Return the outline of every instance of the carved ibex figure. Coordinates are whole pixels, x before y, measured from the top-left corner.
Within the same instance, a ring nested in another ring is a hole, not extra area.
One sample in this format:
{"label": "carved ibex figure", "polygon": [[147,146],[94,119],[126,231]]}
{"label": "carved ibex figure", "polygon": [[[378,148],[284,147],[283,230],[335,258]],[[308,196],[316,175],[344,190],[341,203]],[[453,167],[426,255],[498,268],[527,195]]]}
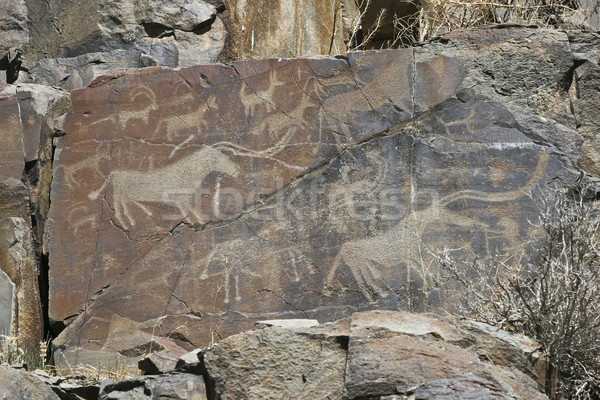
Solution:
{"label": "carved ibex figure", "polygon": [[516,200],[526,195],[536,186],[543,175],[546,167],[548,154],[542,153],[530,180],[523,186],[515,190],[500,192],[484,192],[469,190],[460,191],[439,199],[433,198],[431,206],[422,210],[410,210],[399,223],[387,231],[372,237],[358,239],[347,242],[341,246],[326,280],[326,287],[333,287],[335,273],[344,265],[349,269],[357,283],[359,288],[370,302],[376,301],[379,296],[386,296],[390,289],[383,282],[382,272],[401,262],[406,262],[408,269],[414,263],[420,262],[421,252],[420,240],[433,223],[440,222],[444,224],[458,224],[464,227],[473,227],[483,224],[477,219],[453,212],[445,207],[452,202],[463,199],[468,199],[496,203]]}
{"label": "carved ibex figure", "polygon": [[[234,176],[238,175],[238,167],[225,155],[209,146],[205,147],[170,165],[148,171],[126,170],[117,170],[110,173],[101,187],[87,195],[92,200],[96,200],[108,184],[112,185],[113,206],[116,220],[122,227],[135,226],[135,220],[131,214],[131,207],[135,205],[144,211],[149,217],[153,214],[143,203],[168,203],[177,207],[181,213],[183,218],[191,212],[202,223],[195,211],[195,205],[192,196],[208,174],[212,172],[218,172]],[[177,202],[169,198],[170,195],[188,193],[187,200]],[[124,219],[127,218],[128,225]]]}

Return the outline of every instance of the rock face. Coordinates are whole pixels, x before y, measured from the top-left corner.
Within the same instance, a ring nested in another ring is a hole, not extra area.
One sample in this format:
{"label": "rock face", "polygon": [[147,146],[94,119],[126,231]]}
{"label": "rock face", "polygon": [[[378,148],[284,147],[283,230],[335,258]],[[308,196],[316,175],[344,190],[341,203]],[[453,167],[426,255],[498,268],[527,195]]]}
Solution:
{"label": "rock face", "polygon": [[[354,314],[352,318],[314,327],[285,328],[281,327],[268,327],[232,336],[204,351],[203,361],[206,371],[207,390],[214,399],[342,399],[373,399],[396,398],[437,399],[491,398],[498,399],[546,399],[539,390],[532,364],[527,361],[536,348],[536,343],[517,335],[504,334],[504,338],[496,338],[483,330],[475,332],[463,329],[462,322],[398,312],[373,311]],[[517,367],[509,361],[488,357],[502,349],[514,355]],[[495,346],[483,345],[491,341],[495,342]]]}
{"label": "rock face", "polygon": [[74,3],[57,0],[42,2],[26,0],[30,37],[28,44],[24,48],[25,60],[37,61],[43,53],[52,58],[77,56],[100,51],[107,52],[121,49],[138,51],[156,59],[164,66],[185,66],[214,60],[222,48],[225,34],[223,24],[217,17],[216,6],[201,0],[186,1],[180,0],[167,2],[156,0],[130,1],[90,1]]}
{"label": "rock face", "polygon": [[40,272],[41,241],[44,223],[49,205],[49,194],[51,174],[53,119],[66,109],[69,103],[67,94],[50,88],[34,85],[0,87],[0,190],[0,301],[2,305],[0,316],[0,332],[20,337],[22,346],[36,350],[43,335],[43,328],[38,276]]}
{"label": "rock face", "polygon": [[238,62],[231,65],[206,65],[178,70],[150,69],[101,77],[86,88],[72,92],[73,111],[63,124],[66,135],[57,142],[47,245],[50,261],[50,319],[67,326],[57,340],[57,361],[72,364],[94,360],[132,359],[155,346],[180,353],[246,329],[259,319],[302,317],[330,320],[371,308],[422,310],[449,304],[450,293],[432,291],[427,278],[432,250],[449,244],[484,258],[498,253],[507,256],[537,234],[526,221],[537,219],[536,200],[552,181],[573,182],[578,176],[582,142],[570,104],[597,103],[597,93],[569,99],[568,90],[580,82],[573,73],[577,58],[565,33],[503,26],[448,34],[445,38],[415,49],[358,53],[349,56]]}
{"label": "rock face", "polygon": [[342,5],[340,0],[278,0],[274,1],[256,0],[223,0],[228,13],[228,32],[230,36],[228,48],[228,56],[234,59],[252,59],[274,57],[295,57],[310,54],[344,54],[346,49],[343,39]]}

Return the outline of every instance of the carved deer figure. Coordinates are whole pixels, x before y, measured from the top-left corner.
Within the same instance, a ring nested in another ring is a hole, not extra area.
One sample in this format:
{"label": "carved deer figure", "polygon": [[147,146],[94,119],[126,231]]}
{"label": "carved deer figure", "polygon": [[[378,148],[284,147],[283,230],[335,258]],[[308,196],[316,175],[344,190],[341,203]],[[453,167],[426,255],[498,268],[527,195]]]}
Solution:
{"label": "carved deer figure", "polygon": [[[201,218],[196,214],[194,200],[192,196],[208,174],[212,172],[218,172],[234,176],[238,175],[238,167],[225,155],[209,146],[205,147],[170,165],[148,171],[124,170],[117,170],[110,173],[101,187],[88,195],[89,199],[96,200],[108,185],[112,185],[113,206],[116,220],[123,227],[132,227],[136,224],[131,212],[131,206],[137,206],[149,216],[154,214],[143,204],[148,203],[168,203],[178,207],[183,219],[191,212],[202,223]],[[173,194],[187,194],[187,200],[174,201],[168,198]]]}
{"label": "carved deer figure", "polygon": [[[523,186],[517,189],[503,192],[484,192],[469,190],[460,191],[441,198],[433,198],[431,206],[422,210],[411,209],[397,225],[387,231],[371,237],[353,240],[342,244],[326,280],[326,287],[332,287],[336,273],[344,264],[352,274],[357,283],[359,288],[370,302],[376,301],[378,297],[388,296],[389,288],[383,282],[383,272],[402,262],[406,263],[410,274],[410,267],[421,262],[422,253],[419,241],[431,226],[435,223],[441,223],[445,225],[458,224],[464,227],[474,227],[483,225],[481,221],[449,210],[445,207],[455,201],[463,199],[478,200],[493,203],[499,203],[516,200],[526,195],[536,186],[543,175],[546,167],[548,155],[543,153],[540,157],[536,168],[530,180]],[[412,189],[413,195],[416,190]]]}

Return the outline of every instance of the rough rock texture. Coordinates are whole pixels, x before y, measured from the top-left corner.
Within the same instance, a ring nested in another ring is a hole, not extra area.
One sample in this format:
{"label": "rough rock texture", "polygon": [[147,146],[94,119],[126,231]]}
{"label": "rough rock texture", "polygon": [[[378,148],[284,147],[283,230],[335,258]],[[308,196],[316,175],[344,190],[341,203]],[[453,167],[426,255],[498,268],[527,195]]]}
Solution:
{"label": "rough rock texture", "polygon": [[[433,399],[443,395],[454,396],[448,398],[503,398],[542,399],[546,398],[539,390],[537,382],[529,376],[529,365],[522,364],[519,370],[514,364],[482,357],[479,341],[473,336],[450,323],[432,317],[385,311],[374,311],[355,314],[352,319],[344,388],[344,398],[351,399],[376,398],[388,395],[407,395],[414,394],[417,399]],[[525,361],[529,354],[507,340],[500,340],[503,346]],[[527,340],[532,352],[536,350],[535,343]],[[489,335],[477,335],[489,340]]]}
{"label": "rough rock texture", "polygon": [[145,0],[133,2],[118,0],[109,2],[96,0],[75,3],[61,0],[52,0],[44,2],[33,0],[26,0],[29,21],[30,39],[24,50],[24,61],[37,61],[43,53],[49,58],[70,57],[101,51],[105,52],[120,49],[141,51],[157,60],[164,66],[185,66],[214,60],[223,47],[225,36],[224,26],[218,17],[216,7],[209,3],[201,0],[179,0],[166,2],[158,0]]}
{"label": "rough rock texture", "polygon": [[222,20],[223,16],[222,1],[183,0],[170,1],[156,0],[128,1],[124,0],[106,1],[94,0],[79,2],[59,0],[40,1],[36,0],[0,0],[0,84],[22,82],[57,85],[70,89],[87,85],[91,80],[86,78],[97,76],[104,72],[128,68],[138,68],[156,65],[171,67],[181,67],[214,62],[223,50],[227,36],[226,28]]}
{"label": "rough rock texture", "polygon": [[523,242],[539,235],[527,222],[537,218],[536,198],[553,182],[573,183],[578,176],[582,141],[568,102],[597,102],[597,92],[569,101],[575,59],[565,33],[515,27],[502,27],[450,33],[447,37],[416,49],[359,53],[344,57],[267,60],[200,66],[177,71],[156,69],[106,76],[72,93],[73,111],[63,125],[67,134],[57,142],[47,251],[50,258],[50,319],[68,325],[55,342],[59,364],[65,356],[69,364],[140,356],[158,340],[161,347],[183,352],[248,328],[258,319],[304,317],[329,320],[370,308],[421,310],[451,303],[450,293],[429,291],[426,279],[431,249],[451,244],[483,257],[514,252]]}
{"label": "rough rock texture", "polygon": [[39,341],[43,335],[42,313],[38,281],[38,275],[46,271],[40,271],[41,238],[43,234],[44,222],[49,206],[49,194],[51,174],[53,118],[64,112],[69,102],[67,94],[54,89],[36,85],[0,86],[0,182],[0,297],[3,307],[0,317],[0,332],[19,336],[24,347],[37,350]]}
{"label": "rough rock texture", "polygon": [[0,54],[5,51],[11,48],[19,47],[28,42],[30,38],[27,20],[27,9],[25,0],[15,0],[7,1],[5,0],[1,2],[2,6],[0,10]]}
{"label": "rough rock texture", "polygon": [[[352,317],[320,325],[305,319],[291,319],[259,322],[256,329],[231,336],[206,349],[197,349],[180,357],[175,370],[158,375],[137,377],[113,382],[108,379],[100,381],[83,377],[51,377],[42,371],[35,371],[40,394],[43,388],[42,382],[62,399],[197,399],[223,400],[228,399],[348,399],[514,399],[547,399],[539,390],[541,386],[536,372],[542,359],[534,357],[539,345],[526,337],[498,330],[490,326],[468,320],[381,310],[355,313]],[[0,369],[0,392],[14,389],[13,381],[2,380],[5,369]],[[32,374],[14,371],[8,375],[36,379]]]}
{"label": "rough rock texture", "polygon": [[591,31],[596,31],[600,30],[600,3],[595,0],[578,0],[578,9],[574,12],[566,14],[564,17],[566,25],[572,28],[574,27]]}
{"label": "rough rock texture", "polygon": [[600,109],[594,100],[597,96],[600,79],[600,34],[588,32],[571,32],[569,37],[574,38],[572,48],[578,59],[573,72],[574,82],[571,88],[570,93],[573,103],[573,111],[576,118],[578,131],[582,134],[584,141],[582,149],[582,167],[587,171],[600,177],[600,137],[598,133],[600,129]]}
{"label": "rough rock texture", "polygon": [[259,0],[223,0],[228,13],[228,21],[227,26],[229,35],[228,56],[234,59],[251,59],[275,57],[294,57],[306,55],[325,54],[345,54],[345,45],[343,39],[342,9],[340,0],[277,0],[273,1]]}
{"label": "rough rock texture", "polygon": [[[268,327],[232,336],[205,350],[203,361],[205,366],[208,392],[215,399],[376,399],[392,398],[437,399],[491,398],[500,399],[545,399],[539,388],[531,363],[515,365],[505,359],[495,359],[483,357],[488,352],[506,351],[525,361],[537,347],[531,340],[504,332],[500,338],[487,332],[494,329],[487,326],[474,334],[461,328],[459,324],[468,322],[446,320],[431,316],[385,311],[355,313],[352,318],[314,327],[285,328]],[[479,345],[496,340],[497,347]]]}
{"label": "rough rock texture", "polygon": [[162,351],[153,352],[148,355],[138,362],[138,368],[142,371],[144,375],[154,375],[166,373],[174,370],[179,359],[172,353],[168,350],[160,350]]}
{"label": "rough rock texture", "polygon": [[0,397],[5,400],[19,400],[28,399],[51,400],[59,400],[59,398],[53,391],[50,386],[44,385],[41,380],[34,375],[26,371],[8,368],[0,365]]}
{"label": "rough rock texture", "polygon": [[274,399],[278,398],[311,399],[332,399],[341,398],[343,385],[348,342],[349,320],[343,320],[334,324],[311,328],[290,329],[278,327],[269,327],[233,336],[222,341],[205,352],[204,361],[216,398],[223,400],[232,399]]}
{"label": "rough rock texture", "polygon": [[183,373],[173,373],[160,376],[142,377],[131,379],[121,381],[104,386],[100,392],[98,399],[103,400],[136,399],[158,399],[205,400],[207,399],[205,387],[202,376]]}

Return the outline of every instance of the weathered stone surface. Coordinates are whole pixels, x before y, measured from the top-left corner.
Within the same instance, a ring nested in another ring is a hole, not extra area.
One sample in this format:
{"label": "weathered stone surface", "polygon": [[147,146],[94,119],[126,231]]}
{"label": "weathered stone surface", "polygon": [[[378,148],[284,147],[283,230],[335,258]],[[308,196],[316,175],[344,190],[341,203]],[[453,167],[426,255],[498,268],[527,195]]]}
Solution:
{"label": "weathered stone surface", "polygon": [[59,107],[60,99],[66,100],[65,94],[53,89],[32,85],[8,86],[0,88],[0,178],[0,270],[2,277],[0,296],[7,308],[3,308],[0,332],[18,336],[26,349],[37,349],[43,330],[38,277],[38,263],[44,218],[49,206],[48,194],[50,182],[52,150],[51,123],[46,120],[52,117]]}
{"label": "weathered stone surface", "polygon": [[132,399],[158,399],[207,400],[205,385],[202,376],[182,373],[174,373],[165,375],[153,377],[142,377],[121,381],[104,386],[101,390],[98,399],[103,400]]}
{"label": "weathered stone surface", "polygon": [[7,290],[3,293],[3,297],[8,297],[11,291],[13,296],[9,303],[11,307],[10,317],[1,322],[6,328],[1,332],[20,337],[23,346],[27,349],[37,349],[39,341],[43,336],[43,330],[38,280],[38,276],[30,222],[20,217],[13,217],[0,220],[0,257],[2,274],[7,281]]}
{"label": "weathered stone surface", "polygon": [[569,91],[574,115],[577,121],[577,128],[584,138],[582,149],[582,167],[588,172],[596,176],[600,176],[600,145],[598,132],[599,128],[599,110],[597,97],[597,88],[600,81],[600,38],[600,34],[592,32],[568,32],[572,50],[576,58],[571,86]]}
{"label": "weathered stone surface", "polygon": [[50,387],[43,384],[35,375],[23,370],[18,370],[0,366],[0,398],[8,400],[37,399],[44,400],[59,400],[59,397],[54,393]]}
{"label": "weathered stone surface", "polygon": [[[51,318],[60,322],[76,315],[90,297],[102,297],[106,290],[130,291],[122,278],[139,280],[140,268],[128,268],[129,263],[154,263],[152,253],[175,237],[171,232],[189,225],[193,228],[181,231],[184,240],[198,240],[192,258],[204,255],[186,268],[200,283],[211,276],[228,284],[207,282],[201,302],[232,303],[254,291],[241,291],[240,277],[228,266],[224,274],[219,271],[229,252],[244,251],[246,259],[234,263],[252,262],[267,268],[274,261],[287,262],[280,257],[273,258],[274,247],[257,237],[246,242],[244,232],[233,233],[245,224],[235,226],[229,241],[206,239],[195,229],[235,218],[243,209],[256,208],[283,185],[327,161],[347,143],[361,140],[411,116],[410,59],[383,52],[349,59],[277,60],[235,64],[231,67],[214,65],[178,71],[146,71],[96,83],[93,88],[74,92],[73,101],[77,109],[68,123],[67,134],[57,150],[53,197],[55,208],[50,235],[52,245]],[[157,175],[174,168],[186,172],[175,180],[150,178],[158,187],[144,186],[158,199],[152,200],[143,193],[136,194],[120,182],[121,173],[114,184],[109,168],[132,172],[127,181],[151,165]],[[109,306],[92,318],[100,323],[112,320],[112,333],[122,332],[125,340],[114,340],[120,346],[132,342],[131,330],[144,331],[145,338],[151,338],[156,319],[129,321],[130,313],[115,313]],[[188,325],[182,337],[201,337],[208,341],[215,332],[196,332],[191,327],[203,313],[190,309],[184,322],[168,317],[158,326]],[[98,258],[87,246],[76,245],[80,238],[99,233],[109,252]],[[70,264],[70,259],[91,267],[88,277],[76,282],[60,270]],[[249,270],[241,274],[277,289],[276,280]],[[115,151],[123,155],[119,165],[109,165],[111,136],[120,143]],[[289,311],[289,305],[267,290],[258,296]],[[131,110],[113,118],[110,102],[129,103]],[[197,302],[186,296],[198,297],[198,288],[192,285],[184,297],[175,296],[189,304]],[[115,123],[130,136],[124,143],[111,133]],[[129,303],[118,302],[134,313],[140,298],[134,296]],[[226,238],[231,227],[215,228],[211,234]],[[107,218],[98,219],[95,213],[110,205],[114,212],[112,216],[101,211]],[[226,189],[221,201],[214,197],[220,186]],[[194,196],[204,181],[207,194]],[[384,95],[382,88],[393,86],[393,96]],[[116,83],[130,88],[115,92],[112,87]],[[184,305],[169,294],[176,309]],[[148,300],[166,304],[161,296]],[[160,279],[146,284],[163,286]],[[54,239],[73,247],[67,250]],[[199,175],[189,173],[191,167],[198,169]],[[147,159],[150,149],[158,155]],[[355,79],[362,79],[361,88],[357,87]],[[143,307],[153,314],[153,305]],[[248,320],[245,326],[250,328],[254,321]],[[74,234],[78,239],[65,239]],[[318,113],[320,121],[311,116]],[[70,224],[61,223],[66,217]]]}
{"label": "weathered stone surface", "polygon": [[170,372],[174,370],[179,359],[168,350],[160,350],[162,351],[153,352],[148,355],[138,362],[138,368],[146,375],[156,375]]}
{"label": "weathered stone surface", "polygon": [[58,86],[64,89],[71,90],[88,85],[95,79],[114,70],[118,70],[133,69],[158,65],[158,61],[146,55],[140,51],[113,50],[115,51],[102,53],[90,53],[75,57],[69,58],[45,59],[39,61],[34,64],[29,65],[26,81],[33,82],[44,85],[54,86]]}
{"label": "weathered stone surface", "polygon": [[146,54],[156,60],[161,65],[173,67],[185,66],[214,61],[222,49],[225,41],[225,28],[217,13],[216,7],[207,2],[199,0],[188,1],[184,0],[168,1],[155,0],[131,1],[116,0],[110,2],[95,0],[74,3],[60,0],[41,2],[34,0],[26,0],[31,26],[35,27],[30,34],[31,39],[24,50],[24,59],[29,62],[35,62],[42,58],[56,58],[80,56],[87,53],[106,52],[117,50],[138,51]]}
{"label": "weathered stone surface", "polygon": [[27,9],[25,0],[4,0],[0,2],[0,55],[4,49],[5,50],[14,47],[19,47],[27,43],[29,39],[29,34]]}
{"label": "weathered stone surface", "polygon": [[10,182],[20,181],[24,168],[25,162],[23,152],[23,138],[20,127],[19,110],[18,100],[16,96],[2,95],[0,98],[0,118],[3,122],[1,129],[2,133],[0,136],[0,182]]}
{"label": "weathered stone surface", "polygon": [[469,320],[459,320],[454,322],[463,332],[467,332],[472,335],[472,339],[477,349],[477,353],[480,359],[489,360],[498,365],[509,368],[516,368],[522,371],[533,371],[542,383],[544,380],[544,372],[541,367],[545,367],[544,362],[539,353],[539,344],[532,340],[524,336],[513,333],[509,333],[489,325]]}
{"label": "weathered stone surface", "polygon": [[[57,361],[66,356],[71,364],[98,358],[125,358],[141,356],[156,338],[167,338],[186,351],[252,327],[257,320],[288,318],[334,319],[368,308],[431,309],[452,298],[446,293],[430,292],[426,278],[430,249],[453,244],[484,258],[498,252],[507,255],[537,234],[526,221],[538,218],[535,199],[550,181],[572,182],[578,177],[582,138],[574,131],[538,114],[547,110],[531,99],[541,90],[554,99],[567,94],[572,57],[567,36],[542,30],[508,28],[454,33],[449,44],[436,43],[415,49],[359,53],[349,56],[239,62],[229,65],[206,65],[176,71],[155,69],[106,76],[73,93],[74,112],[67,118],[56,152],[48,248],[51,257],[50,318],[68,325],[57,340]],[[539,86],[518,85],[494,53],[503,51],[548,74],[521,73],[517,78],[527,82],[539,79]],[[482,51],[500,65],[483,65],[475,56]],[[535,58],[513,43],[531,43]],[[80,280],[70,278],[75,269]]]}
{"label": "weathered stone surface", "polygon": [[186,353],[180,357],[176,364],[176,368],[178,371],[198,374],[198,375],[202,373],[202,365],[203,356],[202,349],[197,349],[190,352]]}
{"label": "weathered stone surface", "polygon": [[12,280],[4,271],[0,270],[0,332],[5,332],[9,333],[13,330],[15,295],[15,285]]}
{"label": "weathered stone surface", "polygon": [[600,3],[594,0],[581,0],[577,2],[578,8],[572,12],[569,12],[562,16],[566,26],[571,29],[575,28],[579,29],[583,29],[591,31],[596,31],[600,30]]}
{"label": "weathered stone surface", "polygon": [[442,378],[429,381],[415,389],[413,397],[416,400],[425,400],[429,399],[442,400],[475,399],[507,399],[514,398],[503,394],[498,386],[491,382],[468,373],[457,373],[446,378]]}
{"label": "weathered stone surface", "polygon": [[595,97],[600,80],[600,65],[587,61],[576,69],[574,73],[577,84],[573,93],[577,99],[574,103],[574,108],[575,114],[578,118],[579,130],[582,134],[584,138],[584,143],[582,149],[582,167],[588,172],[596,176],[600,176],[600,135],[598,134],[600,126],[600,110]]}
{"label": "weathered stone surface", "polygon": [[445,55],[462,58],[468,74],[463,84],[474,89],[479,93],[504,103],[514,104],[534,110],[539,115],[553,119],[575,129],[575,119],[571,113],[569,99],[567,92],[571,83],[570,72],[574,62],[567,33],[555,30],[546,30],[542,31],[511,25],[497,25],[447,33],[436,43],[422,47],[417,54],[422,60]]}
{"label": "weathered stone surface", "polygon": [[306,55],[331,54],[342,54],[346,53],[343,38],[342,9],[340,1],[332,0],[278,0],[274,1],[256,0],[223,0],[228,13],[228,19],[227,26],[230,37],[228,47],[228,57],[235,59],[254,59],[274,57],[294,57]]}
{"label": "weathered stone surface", "polygon": [[278,327],[268,327],[232,336],[207,349],[204,354],[204,361],[210,381],[216,397],[222,400],[233,399],[332,399],[341,398],[346,358],[348,330],[335,323],[312,328],[300,328],[291,330]]}
{"label": "weathered stone surface", "polygon": [[[356,313],[352,317],[321,325],[304,326],[291,319],[288,327],[262,325],[257,329],[234,335],[204,350],[197,349],[181,357],[176,371],[157,375],[136,377],[113,382],[107,379],[101,381],[83,377],[50,376],[41,370],[35,372],[40,387],[50,388],[62,399],[316,399],[450,399],[478,398],[511,399],[545,399],[531,375],[532,364],[524,362],[536,346],[534,342],[522,336],[498,330],[487,325],[463,319],[378,310]],[[495,357],[505,351],[510,357]]]}
{"label": "weathered stone surface", "polygon": [[[351,325],[344,388],[344,398],[352,399],[373,398],[396,395],[413,395],[418,399],[441,398],[499,398],[542,399],[546,398],[539,390],[536,382],[513,365],[506,369],[492,360],[478,357],[480,341],[474,340],[473,336],[450,323],[431,316],[381,311],[354,314]],[[511,352],[526,355],[518,348],[508,344],[506,348]],[[505,332],[507,343],[514,343],[518,339]],[[519,365],[527,373],[529,365]],[[487,340],[494,339],[486,334],[480,334]]]}

